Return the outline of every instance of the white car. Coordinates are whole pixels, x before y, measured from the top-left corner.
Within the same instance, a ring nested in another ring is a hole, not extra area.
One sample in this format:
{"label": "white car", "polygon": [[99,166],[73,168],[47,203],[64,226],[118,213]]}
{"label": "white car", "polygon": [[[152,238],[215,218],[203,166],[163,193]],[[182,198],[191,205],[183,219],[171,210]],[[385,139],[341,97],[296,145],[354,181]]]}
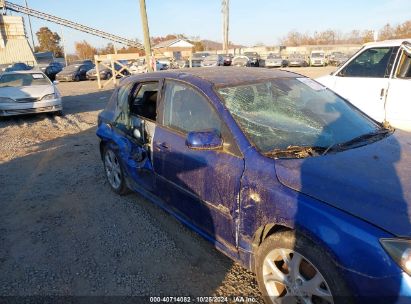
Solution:
{"label": "white car", "polygon": [[326,86],[347,99],[357,107],[379,122],[387,122],[393,127],[411,132],[411,104],[410,100],[411,88],[411,39],[403,39],[399,40],[390,40],[370,43],[366,44],[344,64],[334,72],[327,76],[318,78],[317,81]]}
{"label": "white car", "polygon": [[27,71],[5,72],[0,75],[0,116],[7,116],[45,112],[53,112],[57,115],[62,115],[63,106],[60,92],[58,90],[45,74],[40,71],[29,70]]}
{"label": "white car", "polygon": [[[141,59],[141,60],[136,61],[131,64],[128,69],[130,73],[130,74],[134,75],[136,74],[147,73],[148,71],[147,65],[145,63],[145,59]],[[163,70],[165,70],[166,69],[165,64],[161,63],[160,62],[156,60],[156,71]]]}

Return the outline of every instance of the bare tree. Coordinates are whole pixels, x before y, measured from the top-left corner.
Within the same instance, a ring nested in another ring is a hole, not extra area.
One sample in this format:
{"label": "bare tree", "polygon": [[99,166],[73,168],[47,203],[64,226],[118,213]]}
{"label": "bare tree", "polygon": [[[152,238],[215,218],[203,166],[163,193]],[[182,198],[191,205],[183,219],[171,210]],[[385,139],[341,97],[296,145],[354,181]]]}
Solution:
{"label": "bare tree", "polygon": [[81,59],[92,59],[97,52],[97,49],[90,45],[87,41],[83,40],[82,42],[76,42],[75,45],[76,52],[77,56]]}
{"label": "bare tree", "polygon": [[409,20],[397,26],[396,25],[394,36],[394,38],[410,38],[411,36],[411,20]]}

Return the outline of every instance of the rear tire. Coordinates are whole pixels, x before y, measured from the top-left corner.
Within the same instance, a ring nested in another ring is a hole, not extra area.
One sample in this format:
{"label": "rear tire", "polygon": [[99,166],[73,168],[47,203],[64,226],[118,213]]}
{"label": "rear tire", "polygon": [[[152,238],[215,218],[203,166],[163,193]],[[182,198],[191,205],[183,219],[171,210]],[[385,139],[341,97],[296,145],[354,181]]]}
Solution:
{"label": "rear tire", "polygon": [[128,194],[129,190],[126,184],[124,172],[123,167],[121,163],[120,158],[117,153],[109,147],[104,147],[103,152],[103,161],[106,177],[112,191],[120,195]]}
{"label": "rear tire", "polygon": [[321,303],[344,304],[352,303],[351,293],[346,286],[335,263],[325,250],[298,232],[292,231],[286,231],[274,234],[265,239],[256,252],[255,259],[257,281],[266,303],[273,304],[277,299],[281,303],[285,296],[293,296],[297,303],[304,303],[311,300],[311,303]]}

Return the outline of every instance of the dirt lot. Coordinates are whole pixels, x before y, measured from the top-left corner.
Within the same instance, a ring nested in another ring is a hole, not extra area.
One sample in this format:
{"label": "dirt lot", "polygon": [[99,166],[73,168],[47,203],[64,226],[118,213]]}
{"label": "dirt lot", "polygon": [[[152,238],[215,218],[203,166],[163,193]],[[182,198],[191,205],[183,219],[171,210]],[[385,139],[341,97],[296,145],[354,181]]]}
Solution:
{"label": "dirt lot", "polygon": [[[96,117],[108,100],[112,90],[97,90],[95,82],[59,83],[59,87],[64,97],[65,117],[55,117],[45,114],[2,119],[0,123],[0,296],[63,295],[83,296],[98,295],[120,296],[139,295],[153,296],[166,295],[182,296],[191,295],[207,296],[214,295],[232,296],[241,294],[255,297],[260,302],[259,293],[252,275],[214,249],[212,245],[191,231],[164,212],[136,194],[120,197],[111,192],[104,176],[98,150],[98,142],[95,135]],[[332,68],[294,68],[297,72],[316,77],[330,72]]]}

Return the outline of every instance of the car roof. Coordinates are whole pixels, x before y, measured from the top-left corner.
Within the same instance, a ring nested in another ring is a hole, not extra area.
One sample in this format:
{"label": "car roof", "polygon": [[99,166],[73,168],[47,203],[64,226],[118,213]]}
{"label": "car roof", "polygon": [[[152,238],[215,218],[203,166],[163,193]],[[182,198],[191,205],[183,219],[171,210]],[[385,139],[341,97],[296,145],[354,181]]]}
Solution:
{"label": "car roof", "polygon": [[[176,70],[169,70],[143,74],[145,78],[166,78],[183,79],[189,82],[190,78],[199,78],[208,82],[217,87],[233,85],[238,85],[247,83],[251,83],[278,78],[288,78],[305,77],[298,74],[282,70],[274,70],[261,68],[239,67],[208,67],[203,68],[199,67],[200,68],[191,68]],[[139,75],[129,77],[129,79],[140,79]]]}
{"label": "car roof", "polygon": [[385,46],[397,46],[401,45],[404,41],[411,43],[411,39],[395,39],[391,40],[387,40],[374,42],[370,42],[363,45],[368,47],[372,46],[374,47]]}
{"label": "car roof", "polygon": [[43,74],[45,77],[45,75],[42,71],[33,69],[32,70],[28,70],[16,71],[5,72],[1,73],[1,75],[16,74]]}

